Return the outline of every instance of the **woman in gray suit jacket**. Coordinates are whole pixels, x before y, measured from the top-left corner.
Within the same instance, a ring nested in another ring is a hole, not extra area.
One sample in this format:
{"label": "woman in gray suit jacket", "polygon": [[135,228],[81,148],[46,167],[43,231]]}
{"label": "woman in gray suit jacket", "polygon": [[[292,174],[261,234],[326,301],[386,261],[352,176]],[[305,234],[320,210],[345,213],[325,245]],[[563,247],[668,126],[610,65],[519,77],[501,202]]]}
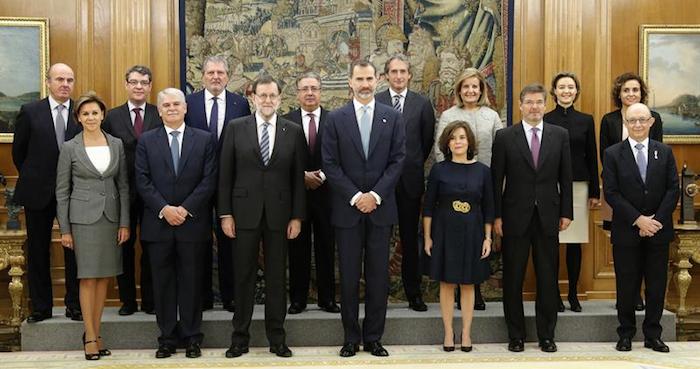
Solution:
{"label": "woman in gray suit jacket", "polygon": [[83,314],[85,330],[83,341],[86,360],[96,360],[111,353],[103,347],[100,332],[100,323],[110,277],[122,274],[122,257],[120,245],[129,238],[129,203],[127,171],[122,141],[103,132],[100,127],[106,111],[105,104],[93,93],[81,97],[76,104],[75,118],[83,127],[83,132],[64,144],[61,150],[58,163],[56,192],[58,221],[60,226],[62,246],[75,250],[80,284],[80,303]]}

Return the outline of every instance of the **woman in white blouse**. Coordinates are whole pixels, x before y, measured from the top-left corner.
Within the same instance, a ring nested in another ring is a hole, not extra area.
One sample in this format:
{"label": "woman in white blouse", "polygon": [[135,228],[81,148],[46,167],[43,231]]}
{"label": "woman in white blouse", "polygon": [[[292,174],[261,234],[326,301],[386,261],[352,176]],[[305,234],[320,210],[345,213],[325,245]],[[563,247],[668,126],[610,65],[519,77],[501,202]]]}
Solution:
{"label": "woman in white blouse", "polygon": [[129,195],[126,162],[121,140],[103,132],[100,127],[105,114],[105,105],[95,94],[87,94],[78,100],[74,109],[76,119],[84,130],[62,146],[58,164],[56,185],[57,217],[60,227],[62,245],[75,251],[80,283],[80,303],[84,321],[83,343],[86,360],[95,360],[112,353],[103,347],[100,331],[101,318],[110,278],[122,273],[122,257],[120,245],[129,238]]}
{"label": "woman in white blouse", "polygon": [[[475,136],[476,140],[477,152],[476,160],[490,167],[493,141],[497,130],[505,128],[497,112],[489,107],[485,78],[481,72],[474,68],[466,68],[455,81],[454,87],[455,105],[443,112],[439,119],[436,129],[435,138],[436,143],[447,125],[455,121],[463,121],[467,122]],[[475,293],[474,310],[485,310],[485,303],[478,284],[474,287]],[[444,161],[444,155],[436,145],[434,150],[436,162]]]}

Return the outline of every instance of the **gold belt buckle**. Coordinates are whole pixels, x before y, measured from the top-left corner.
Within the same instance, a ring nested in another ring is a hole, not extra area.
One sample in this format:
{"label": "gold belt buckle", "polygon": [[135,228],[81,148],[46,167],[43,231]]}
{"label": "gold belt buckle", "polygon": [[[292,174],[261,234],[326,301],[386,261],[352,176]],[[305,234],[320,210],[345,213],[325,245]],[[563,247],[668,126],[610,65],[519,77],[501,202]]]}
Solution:
{"label": "gold belt buckle", "polygon": [[459,201],[460,200],[456,200],[452,202],[452,206],[454,211],[464,213],[469,213],[471,209],[471,205],[467,202]]}

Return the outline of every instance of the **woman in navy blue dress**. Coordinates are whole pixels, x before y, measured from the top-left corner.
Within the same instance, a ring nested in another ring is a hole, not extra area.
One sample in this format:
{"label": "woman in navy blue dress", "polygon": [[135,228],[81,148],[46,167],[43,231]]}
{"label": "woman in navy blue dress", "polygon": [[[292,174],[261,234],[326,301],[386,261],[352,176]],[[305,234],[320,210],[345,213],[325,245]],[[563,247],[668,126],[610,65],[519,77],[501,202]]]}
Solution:
{"label": "woman in navy blue dress", "polygon": [[423,219],[425,252],[431,256],[430,278],[440,282],[440,303],[445,335],[443,347],[444,351],[453,351],[455,346],[455,337],[453,325],[455,287],[459,286],[461,295],[462,321],[461,350],[467,352],[472,350],[470,334],[474,302],[474,284],[483,283],[489,276],[489,265],[485,259],[491,252],[491,229],[494,217],[493,191],[490,170],[487,166],[475,160],[476,146],[474,135],[467,123],[463,121],[456,121],[447,125],[441,135],[437,144],[447,160],[434,165],[429,176],[427,188],[424,200]]}

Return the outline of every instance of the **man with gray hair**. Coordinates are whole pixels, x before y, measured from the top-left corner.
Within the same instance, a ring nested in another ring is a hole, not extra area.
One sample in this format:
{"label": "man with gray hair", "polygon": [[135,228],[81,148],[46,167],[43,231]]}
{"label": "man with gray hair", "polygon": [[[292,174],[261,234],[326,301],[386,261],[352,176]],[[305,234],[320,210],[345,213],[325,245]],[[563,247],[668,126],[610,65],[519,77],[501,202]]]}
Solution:
{"label": "man with gray hair", "polygon": [[[224,128],[231,120],[252,114],[247,100],[240,95],[230,92],[226,89],[229,79],[229,69],[227,60],[222,56],[207,56],[202,67],[202,83],[205,88],[186,97],[188,111],[185,116],[185,123],[190,126],[211,132],[219,143]],[[216,235],[219,286],[223,308],[231,312],[235,312],[234,297],[234,289],[232,253],[232,245],[234,241],[224,236],[218,221],[217,224],[215,229]],[[202,292],[202,307],[204,311],[213,308],[212,273],[213,245],[206,246],[204,261]],[[217,154],[220,150],[220,145],[217,145]]]}
{"label": "man with gray hair", "polygon": [[203,336],[201,332],[201,283],[204,249],[211,240],[212,218],[211,214],[212,202],[216,184],[216,145],[211,133],[195,128],[185,126],[184,121],[187,106],[183,92],[174,88],[166,88],[158,94],[158,109],[164,124],[161,128],[150,130],[142,135],[137,146],[135,167],[137,191],[145,203],[141,227],[141,240],[148,241],[154,288],[154,299],[157,323],[161,333],[156,358],[165,358],[174,354],[178,342],[186,343],[186,356],[192,358],[201,356],[200,346]]}

